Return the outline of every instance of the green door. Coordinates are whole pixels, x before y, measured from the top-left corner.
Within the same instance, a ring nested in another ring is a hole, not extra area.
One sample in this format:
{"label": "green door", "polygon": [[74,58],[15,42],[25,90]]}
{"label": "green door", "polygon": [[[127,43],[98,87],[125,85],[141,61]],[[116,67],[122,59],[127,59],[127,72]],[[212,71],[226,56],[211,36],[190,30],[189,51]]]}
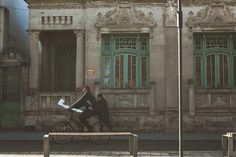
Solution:
{"label": "green door", "polygon": [[0,117],[1,123],[1,128],[5,128],[7,129],[11,128],[15,128],[19,127],[19,122],[21,110],[20,106],[21,104],[21,68],[19,67],[6,67],[2,68],[1,82],[2,86],[1,98],[0,107],[0,112],[1,110]]}

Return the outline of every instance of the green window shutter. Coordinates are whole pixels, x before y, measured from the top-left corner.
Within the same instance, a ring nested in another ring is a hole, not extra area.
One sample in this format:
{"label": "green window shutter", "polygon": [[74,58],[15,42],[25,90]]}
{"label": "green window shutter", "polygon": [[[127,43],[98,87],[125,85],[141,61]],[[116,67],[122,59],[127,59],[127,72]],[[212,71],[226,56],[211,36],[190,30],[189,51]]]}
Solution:
{"label": "green window shutter", "polygon": [[102,35],[101,52],[101,80],[103,88],[145,88],[148,86],[149,74],[149,39],[148,35],[141,35],[137,34],[131,35],[114,35]]}
{"label": "green window shutter", "polygon": [[195,86],[207,88],[230,88],[234,87],[235,83],[235,70],[234,51],[234,45],[236,44],[236,40],[231,36],[235,34],[216,34],[212,33],[210,34],[194,34],[194,43],[193,47],[194,61],[194,74]]}

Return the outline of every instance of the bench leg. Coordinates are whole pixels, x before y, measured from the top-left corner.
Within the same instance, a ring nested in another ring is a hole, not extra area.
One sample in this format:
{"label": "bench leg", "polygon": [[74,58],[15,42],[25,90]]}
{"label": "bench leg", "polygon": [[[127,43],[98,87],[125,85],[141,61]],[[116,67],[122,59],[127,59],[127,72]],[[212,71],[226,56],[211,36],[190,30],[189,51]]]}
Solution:
{"label": "bench leg", "polygon": [[134,134],[130,136],[129,139],[129,147],[130,155],[134,157],[137,157],[138,155],[138,136]]}
{"label": "bench leg", "polygon": [[226,155],[227,145],[227,136],[226,135],[222,135],[222,156],[224,157]]}
{"label": "bench leg", "polygon": [[233,138],[232,133],[229,137],[228,135],[228,157],[233,157]]}
{"label": "bench leg", "polygon": [[49,157],[49,149],[50,151],[49,142],[49,135],[44,135],[43,141],[43,145],[44,157]]}

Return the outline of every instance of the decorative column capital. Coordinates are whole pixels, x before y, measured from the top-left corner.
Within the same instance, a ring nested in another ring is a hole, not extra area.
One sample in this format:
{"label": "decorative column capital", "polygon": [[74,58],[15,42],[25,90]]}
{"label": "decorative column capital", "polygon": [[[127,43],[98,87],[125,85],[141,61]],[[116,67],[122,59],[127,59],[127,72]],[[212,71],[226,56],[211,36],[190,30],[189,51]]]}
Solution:
{"label": "decorative column capital", "polygon": [[74,30],[74,34],[76,35],[76,38],[80,38],[78,37],[83,38],[84,38],[85,32],[85,31],[80,29],[78,30]]}
{"label": "decorative column capital", "polygon": [[32,36],[33,36],[37,39],[39,39],[40,31],[41,30],[28,30],[29,35]]}

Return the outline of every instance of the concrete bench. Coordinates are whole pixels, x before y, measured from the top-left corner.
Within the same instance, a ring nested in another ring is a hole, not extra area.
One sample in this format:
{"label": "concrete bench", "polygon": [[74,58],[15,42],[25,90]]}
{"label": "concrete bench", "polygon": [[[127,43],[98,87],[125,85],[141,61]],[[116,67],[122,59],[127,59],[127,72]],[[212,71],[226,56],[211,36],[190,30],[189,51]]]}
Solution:
{"label": "concrete bench", "polygon": [[222,135],[222,153],[223,157],[233,157],[233,141],[234,137],[236,134],[236,132],[229,132],[226,134]]}
{"label": "concrete bench", "polygon": [[81,137],[86,136],[86,137],[97,136],[124,136],[129,137],[129,152],[130,156],[135,157],[137,157],[138,147],[138,136],[135,134],[128,132],[98,132],[80,133],[63,133],[57,132],[59,133],[54,132],[56,133],[51,133],[44,135],[43,141],[43,145],[44,157],[49,157],[50,149],[50,137],[53,136],[77,136]]}

